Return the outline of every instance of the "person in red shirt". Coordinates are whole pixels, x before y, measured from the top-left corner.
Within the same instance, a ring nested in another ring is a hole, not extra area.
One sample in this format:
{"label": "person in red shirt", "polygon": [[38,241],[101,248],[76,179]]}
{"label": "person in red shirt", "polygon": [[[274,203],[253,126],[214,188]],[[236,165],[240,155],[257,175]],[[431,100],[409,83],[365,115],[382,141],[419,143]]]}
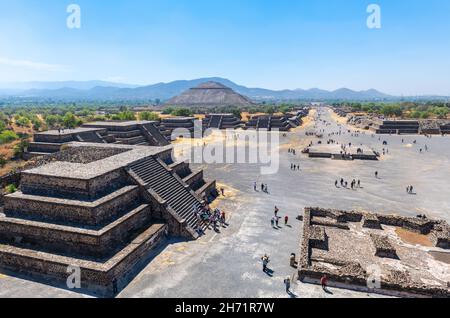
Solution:
{"label": "person in red shirt", "polygon": [[321,278],[320,282],[324,291],[327,291],[328,279],[327,275],[325,275]]}
{"label": "person in red shirt", "polygon": [[289,217],[287,216],[285,216],[285,225],[287,225],[289,220]]}

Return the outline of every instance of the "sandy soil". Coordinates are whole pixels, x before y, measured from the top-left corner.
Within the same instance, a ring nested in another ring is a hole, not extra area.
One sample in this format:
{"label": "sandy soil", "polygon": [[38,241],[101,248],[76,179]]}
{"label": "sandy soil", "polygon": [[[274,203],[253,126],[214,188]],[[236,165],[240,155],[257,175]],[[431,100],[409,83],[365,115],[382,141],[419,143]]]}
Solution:
{"label": "sandy soil", "polygon": [[402,228],[396,228],[396,233],[401,239],[403,241],[406,243],[414,245],[419,245],[427,247],[432,247],[433,245],[428,235],[423,235],[409,231]]}

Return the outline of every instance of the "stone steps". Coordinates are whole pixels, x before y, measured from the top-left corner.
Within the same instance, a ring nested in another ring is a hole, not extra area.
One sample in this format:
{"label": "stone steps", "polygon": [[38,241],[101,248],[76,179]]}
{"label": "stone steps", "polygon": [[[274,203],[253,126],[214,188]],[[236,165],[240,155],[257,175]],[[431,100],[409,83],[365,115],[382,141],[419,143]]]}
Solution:
{"label": "stone steps", "polygon": [[141,129],[143,131],[144,135],[148,134],[148,139],[153,140],[154,146],[166,146],[170,144],[166,138],[162,135],[158,128],[157,128],[152,124],[148,124],[150,125],[143,125]]}
{"label": "stone steps", "polygon": [[191,218],[193,215],[193,206],[201,207],[201,203],[194,193],[189,190],[187,186],[181,180],[177,178],[159,162],[153,158],[147,158],[147,159],[138,163],[131,165],[130,168],[145,184],[159,195],[162,199],[166,201],[169,207],[173,209],[180,218],[186,220],[189,227],[194,230],[196,226],[196,220]]}
{"label": "stone steps", "polygon": [[116,141],[122,144],[131,145],[135,145],[141,143],[147,142],[147,141],[141,134],[140,136],[128,138],[116,138]]}

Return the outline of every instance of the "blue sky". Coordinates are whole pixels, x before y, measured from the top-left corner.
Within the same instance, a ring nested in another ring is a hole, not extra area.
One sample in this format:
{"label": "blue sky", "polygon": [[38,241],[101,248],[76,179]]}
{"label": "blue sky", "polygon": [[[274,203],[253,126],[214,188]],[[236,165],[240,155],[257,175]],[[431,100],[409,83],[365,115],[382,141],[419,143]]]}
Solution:
{"label": "blue sky", "polygon": [[[220,75],[245,86],[279,89],[311,88],[334,89],[345,87],[361,90],[375,88],[388,93],[409,95],[436,94],[450,95],[450,0],[162,0],[0,0],[0,82],[33,81],[88,80],[97,79],[142,84]],[[376,30],[367,28],[367,6],[372,3],[380,4],[382,12],[382,29]],[[66,8],[71,2],[81,6],[81,29],[68,29]]]}

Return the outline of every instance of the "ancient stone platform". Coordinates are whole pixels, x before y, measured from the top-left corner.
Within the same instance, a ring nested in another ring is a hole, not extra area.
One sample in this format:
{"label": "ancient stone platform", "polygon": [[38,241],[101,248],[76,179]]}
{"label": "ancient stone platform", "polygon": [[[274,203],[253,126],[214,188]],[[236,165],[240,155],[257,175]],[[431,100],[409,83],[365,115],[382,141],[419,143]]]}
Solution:
{"label": "ancient stone platform", "polygon": [[[362,145],[358,146],[354,145],[350,147],[347,146],[345,152],[342,149],[340,145],[332,144],[328,145],[328,144],[322,145],[309,146],[307,149],[308,156],[311,158],[326,158],[338,160],[378,160],[378,155],[374,150],[369,147]],[[360,152],[357,152],[359,148]]]}
{"label": "ancient stone platform", "polygon": [[[450,297],[450,267],[443,258],[434,256],[448,251],[450,239],[450,226],[444,221],[360,212],[331,210],[318,208],[305,208],[303,235],[300,246],[300,254],[298,272],[301,280],[307,282],[317,282],[323,275],[327,275],[332,285],[352,289],[398,296],[400,295],[409,296]],[[412,237],[419,236],[430,243],[426,246],[414,243],[403,237],[400,230]],[[368,284],[379,272],[380,288]]]}
{"label": "ancient stone platform", "polygon": [[61,150],[63,146],[71,142],[77,142],[100,143],[151,146],[165,146],[170,143],[162,134],[159,127],[159,123],[148,121],[106,121],[102,122],[85,123],[82,127],[74,129],[54,130],[38,133],[33,136],[33,140],[30,144],[26,152],[27,159],[50,154],[55,153]]}
{"label": "ancient stone platform", "polygon": [[206,228],[206,224],[199,224],[192,212],[194,206],[200,207],[204,196],[210,196],[215,189],[215,182],[205,183],[202,172],[192,172],[186,163],[173,163],[171,146],[159,147],[129,146],[74,142],[67,145],[67,149],[47,157],[35,167],[21,172],[20,191],[4,197],[4,214],[0,216],[0,270],[17,273],[59,286],[63,286],[68,276],[68,268],[77,267],[81,269],[81,289],[103,296],[113,296],[125,286],[149,257],[151,251],[168,235],[194,239],[198,238],[197,227]]}

